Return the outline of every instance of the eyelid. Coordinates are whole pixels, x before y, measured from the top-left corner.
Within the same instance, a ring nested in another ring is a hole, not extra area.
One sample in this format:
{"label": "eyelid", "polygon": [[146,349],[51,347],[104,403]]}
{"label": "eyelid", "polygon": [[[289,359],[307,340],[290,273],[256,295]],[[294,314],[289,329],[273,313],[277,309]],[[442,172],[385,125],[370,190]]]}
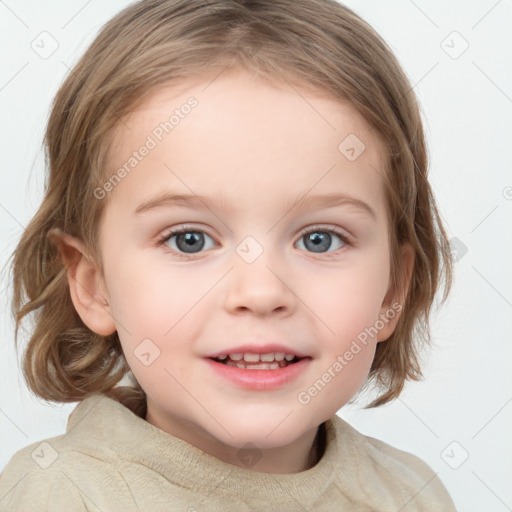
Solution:
{"label": "eyelid", "polygon": [[[294,248],[297,243],[304,235],[317,231],[321,231],[337,235],[343,242],[347,246],[355,246],[354,237],[340,228],[327,225],[318,224],[314,224],[301,229],[297,235],[297,239],[294,243]],[[209,233],[205,228],[193,226],[189,224],[180,224],[180,225],[167,229],[164,233],[157,238],[157,242],[158,247],[162,246],[172,238],[182,233],[191,232],[198,232],[203,233],[211,238],[218,248],[219,245],[214,236]],[[197,253],[181,253],[169,247],[168,249],[179,257],[186,259],[202,254],[207,251],[201,251]],[[335,251],[330,251],[333,253],[337,252],[340,248]],[[320,254],[331,254],[329,253],[317,253]]]}
{"label": "eyelid", "polygon": [[193,226],[189,224],[180,224],[180,225],[166,229],[162,234],[157,236],[157,244],[161,245],[167,241],[174,236],[186,232],[199,232],[203,233],[207,235],[218,245],[216,241],[214,236],[209,233],[208,230],[202,227]]}
{"label": "eyelid", "polygon": [[[298,238],[316,230],[320,231],[324,231],[338,235],[347,243],[353,243],[353,236],[349,234],[345,230],[327,225],[315,224],[301,229],[297,235]],[[158,236],[158,240],[163,243],[169,239],[174,235],[184,232],[194,231],[206,233],[213,241],[215,237],[209,233],[205,228],[193,226],[189,224],[183,224],[175,227],[169,228],[160,236]]]}
{"label": "eyelid", "polygon": [[336,234],[338,236],[343,240],[346,245],[352,246],[356,245],[354,237],[348,233],[340,228],[335,227],[327,225],[315,224],[302,229],[297,235],[299,239],[306,234],[316,231],[323,231]]}

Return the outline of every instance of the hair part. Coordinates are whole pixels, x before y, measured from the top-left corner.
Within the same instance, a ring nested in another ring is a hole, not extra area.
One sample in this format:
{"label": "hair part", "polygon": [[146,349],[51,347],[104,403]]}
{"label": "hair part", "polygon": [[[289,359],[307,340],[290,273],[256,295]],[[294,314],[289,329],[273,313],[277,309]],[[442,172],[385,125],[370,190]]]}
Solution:
{"label": "hair part", "polygon": [[95,334],[82,322],[71,301],[66,271],[55,246],[46,235],[56,228],[82,240],[101,270],[102,264],[98,241],[98,225],[109,198],[97,200],[93,190],[105,182],[114,130],[128,113],[158,89],[207,72],[214,76],[230,66],[239,66],[259,77],[283,80],[350,102],[382,139],[387,150],[384,180],[390,230],[391,280],[395,292],[405,287],[405,270],[401,264],[400,250],[404,243],[410,243],[416,255],[412,277],[395,331],[387,341],[378,344],[367,382],[374,384],[383,393],[366,407],[377,407],[399,396],[406,380],[420,380],[419,348],[430,341],[429,317],[434,297],[444,279],[444,302],[451,286],[452,266],[450,247],[427,179],[428,158],[419,108],[412,87],[391,50],[369,25],[348,8],[333,0],[147,0],[129,6],[108,22],[62,84],[54,100],[45,136],[48,175],[44,199],[12,255],[13,298],[12,308],[16,323],[16,345],[21,321],[31,313],[34,326],[23,359],[23,372],[30,389],[45,400],[64,402],[80,400],[95,392],[109,392],[126,401],[145,395],[139,386],[123,389],[114,387],[129,370],[116,332],[106,337]]}

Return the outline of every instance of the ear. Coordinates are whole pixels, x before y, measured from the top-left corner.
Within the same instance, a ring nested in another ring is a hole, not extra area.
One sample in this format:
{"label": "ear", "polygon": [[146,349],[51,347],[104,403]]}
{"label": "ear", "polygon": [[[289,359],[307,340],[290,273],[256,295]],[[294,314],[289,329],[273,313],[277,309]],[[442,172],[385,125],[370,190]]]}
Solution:
{"label": "ear", "polygon": [[78,239],[58,229],[51,229],[47,237],[56,245],[62,262],[67,269],[67,277],[72,301],[77,312],[85,324],[94,332],[100,335],[105,336],[112,334],[117,329],[109,305],[109,299],[103,277],[94,259],[89,256],[83,243]]}
{"label": "ear", "polygon": [[384,324],[383,328],[379,330],[377,337],[378,342],[387,340],[393,333],[395,329],[402,312],[410,285],[414,266],[415,255],[413,247],[408,243],[401,245],[401,253],[402,263],[404,270],[404,278],[403,283],[399,283],[400,289],[394,291],[391,285],[387,294],[383,301],[379,317]]}

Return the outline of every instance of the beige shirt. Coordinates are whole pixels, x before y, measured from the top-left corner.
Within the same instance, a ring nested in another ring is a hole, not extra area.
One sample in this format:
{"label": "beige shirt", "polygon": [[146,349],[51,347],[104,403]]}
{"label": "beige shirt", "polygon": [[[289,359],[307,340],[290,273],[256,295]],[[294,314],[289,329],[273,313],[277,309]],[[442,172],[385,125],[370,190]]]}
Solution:
{"label": "beige shirt", "polygon": [[30,445],[15,454],[0,477],[0,512],[75,512],[79,511],[120,512],[142,511],[146,512],[181,511],[185,512],[270,511],[431,512],[454,512],[455,507],[443,484],[429,466],[417,457],[371,437],[364,436],[336,415],[326,422],[326,443],[323,455],[317,464],[309,470],[293,474],[261,473],[226,463],[155,427],[118,402],[104,395],[96,394],[80,402],[69,417],[66,434]]}

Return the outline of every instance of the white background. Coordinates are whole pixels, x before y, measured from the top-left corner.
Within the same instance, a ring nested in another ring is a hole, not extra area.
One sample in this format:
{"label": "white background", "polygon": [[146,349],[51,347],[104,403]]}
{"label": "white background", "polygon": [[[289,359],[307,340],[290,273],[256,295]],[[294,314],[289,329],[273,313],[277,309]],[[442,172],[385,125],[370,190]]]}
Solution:
{"label": "white background", "polygon": [[[424,354],[425,382],[408,384],[400,398],[387,406],[365,412],[360,406],[347,406],[338,413],[363,433],[420,456],[440,475],[460,511],[485,512],[512,510],[512,461],[511,310],[512,306],[510,221],[512,206],[512,77],[510,55],[512,44],[512,2],[508,0],[455,1],[397,0],[353,0],[346,2],[382,35],[397,55],[420,98],[431,155],[431,180],[450,238],[457,237],[468,250],[456,264],[455,285],[449,302],[433,317],[433,348]],[[98,29],[129,2],[121,0],[23,1],[0,1],[1,76],[0,81],[1,170],[0,205],[2,248],[0,264],[4,265],[26,225],[37,209],[43,194],[44,176],[41,142],[51,100],[68,70],[92,40]],[[0,374],[0,470],[16,451],[31,443],[64,433],[68,415],[76,404],[44,404],[28,394],[17,365],[13,339],[13,324],[8,311],[10,294],[7,271],[3,271],[0,292],[2,307]],[[31,47],[45,30],[59,43],[55,52],[44,60]]]}

